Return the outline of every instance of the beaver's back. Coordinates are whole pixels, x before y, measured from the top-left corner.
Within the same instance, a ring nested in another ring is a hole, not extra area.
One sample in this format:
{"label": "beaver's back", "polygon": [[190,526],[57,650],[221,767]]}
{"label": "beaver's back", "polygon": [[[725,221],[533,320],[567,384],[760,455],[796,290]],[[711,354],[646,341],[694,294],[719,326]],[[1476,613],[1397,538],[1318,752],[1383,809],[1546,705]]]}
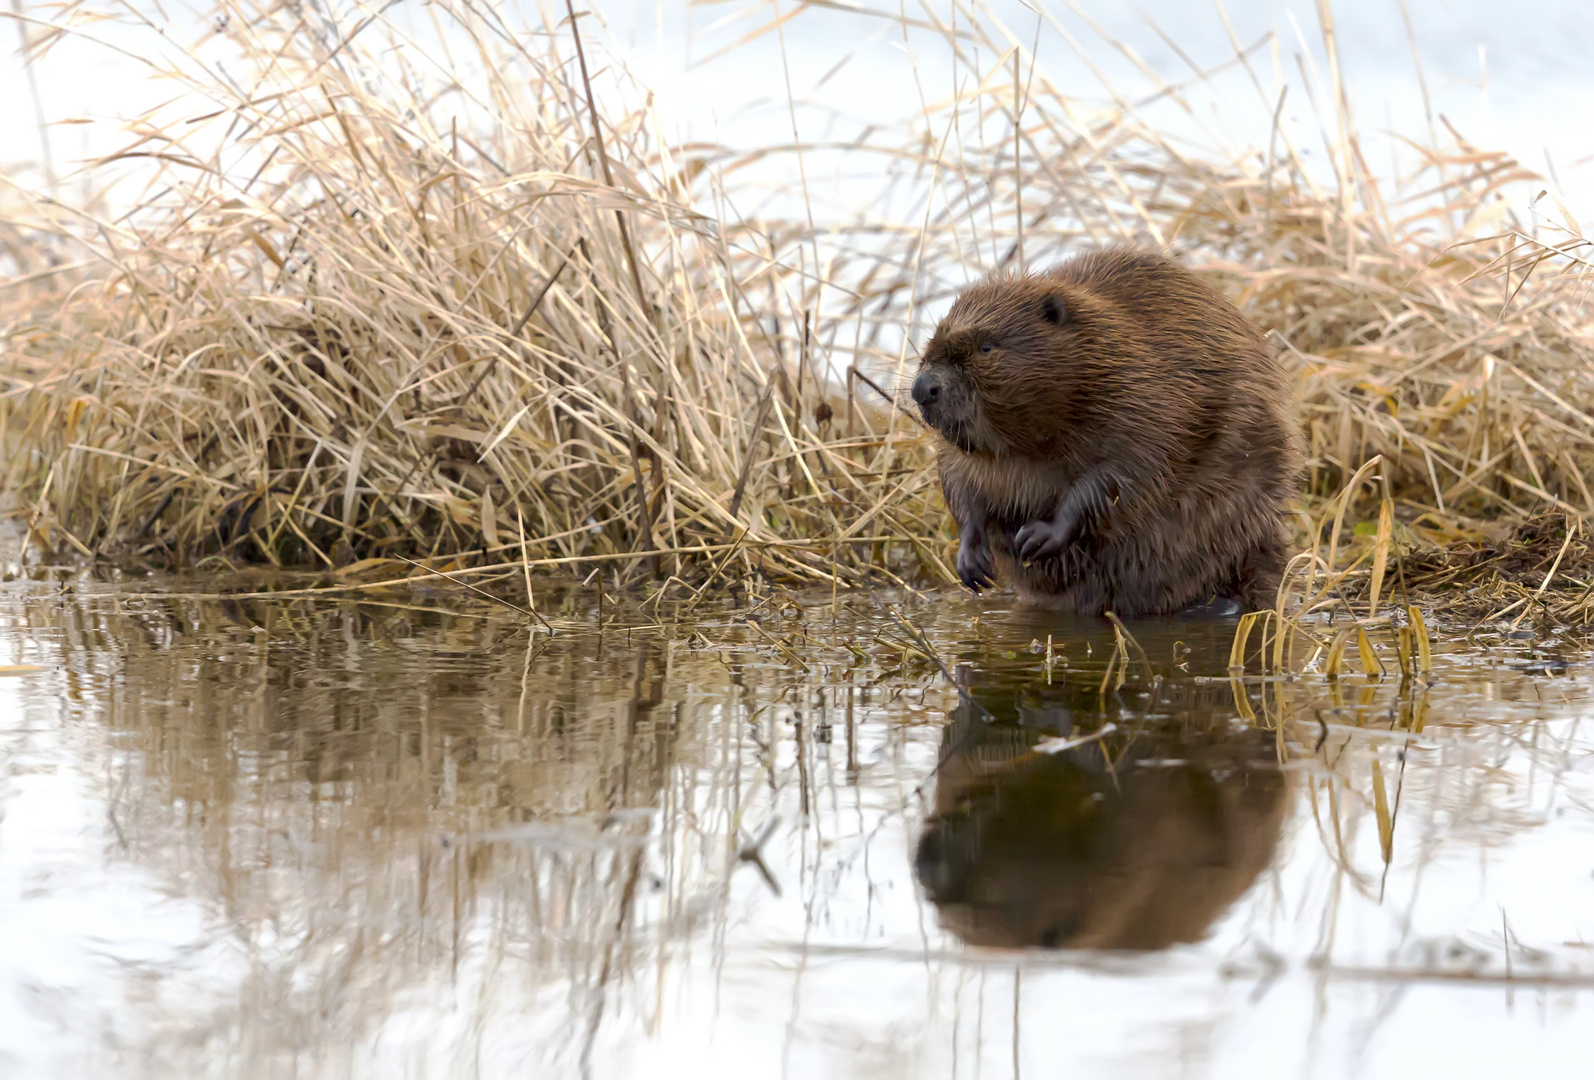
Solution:
{"label": "beaver's back", "polygon": [[[1118,353],[1128,379],[1164,421],[1181,436],[1186,466],[1214,462],[1234,465],[1232,454],[1245,452],[1244,441],[1252,442],[1251,452],[1275,455],[1279,461],[1265,472],[1288,472],[1296,467],[1289,382],[1270,343],[1217,289],[1179,264],[1159,254],[1121,248],[1079,256],[1049,272],[1056,279],[1089,292],[1114,308],[1114,322],[1135,325],[1135,345]],[[1145,368],[1138,379],[1135,367]]]}

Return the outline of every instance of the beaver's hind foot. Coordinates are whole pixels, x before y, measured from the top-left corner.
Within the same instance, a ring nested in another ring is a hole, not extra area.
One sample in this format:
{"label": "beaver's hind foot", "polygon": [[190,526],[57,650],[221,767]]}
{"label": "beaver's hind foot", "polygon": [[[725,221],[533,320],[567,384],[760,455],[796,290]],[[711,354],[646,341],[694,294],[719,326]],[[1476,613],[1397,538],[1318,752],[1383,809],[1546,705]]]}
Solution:
{"label": "beaver's hind foot", "polygon": [[1177,617],[1183,619],[1224,619],[1233,618],[1241,614],[1242,606],[1240,600],[1220,595],[1214,595],[1190,605],[1178,612]]}

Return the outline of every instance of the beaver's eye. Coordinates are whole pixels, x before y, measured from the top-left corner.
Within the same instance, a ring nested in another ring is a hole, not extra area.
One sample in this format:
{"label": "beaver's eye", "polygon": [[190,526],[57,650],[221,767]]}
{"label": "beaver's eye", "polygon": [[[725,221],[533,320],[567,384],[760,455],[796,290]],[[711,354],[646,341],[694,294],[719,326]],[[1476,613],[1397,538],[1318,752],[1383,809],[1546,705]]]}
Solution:
{"label": "beaver's eye", "polygon": [[979,348],[980,353],[984,354],[992,352],[995,346],[991,341],[984,341]]}

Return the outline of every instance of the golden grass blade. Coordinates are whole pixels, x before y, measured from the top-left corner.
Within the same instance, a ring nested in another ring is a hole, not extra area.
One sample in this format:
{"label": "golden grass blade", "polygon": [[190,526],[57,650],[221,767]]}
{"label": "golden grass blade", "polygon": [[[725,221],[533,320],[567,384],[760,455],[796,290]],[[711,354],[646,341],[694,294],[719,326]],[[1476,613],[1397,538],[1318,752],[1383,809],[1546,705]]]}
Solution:
{"label": "golden grass blade", "polygon": [[1115,648],[1110,654],[1098,687],[1098,700],[1105,709],[1108,686],[1115,671],[1120,665],[1121,641],[1115,641]]}
{"label": "golden grass blade", "polygon": [[527,607],[551,637],[556,634],[555,630],[536,609],[523,515],[517,510],[517,524],[522,560],[521,565],[527,599]]}
{"label": "golden grass blade", "polygon": [[1353,625],[1341,629],[1332,640],[1325,661],[1325,674],[1330,678],[1337,678],[1340,673],[1344,652],[1352,635],[1360,632],[1359,628]]}
{"label": "golden grass blade", "polygon": [[1393,502],[1387,495],[1381,499],[1369,589],[1369,603],[1368,618],[1376,617],[1382,584],[1389,557],[1393,532]]}
{"label": "golden grass blade", "polygon": [[1358,626],[1355,631],[1358,648],[1364,674],[1368,676],[1379,676],[1385,673],[1384,665],[1378,658],[1370,640],[1364,629]]}
{"label": "golden grass blade", "polygon": [[1413,605],[1407,608],[1408,617],[1415,636],[1417,651],[1417,671],[1425,676],[1432,671],[1432,654],[1431,645],[1424,617],[1420,609]]}
{"label": "golden grass blade", "polygon": [[[1569,516],[1565,522],[1566,536],[1552,564],[1538,587],[1534,592],[1531,599],[1536,601],[1544,595],[1559,569],[1567,551],[1580,530],[1580,520]],[[1512,623],[1510,628],[1515,629],[1533,608],[1529,603]]]}
{"label": "golden grass blade", "polygon": [[1245,649],[1254,626],[1269,613],[1263,612],[1251,612],[1242,616],[1236,629],[1229,657],[1228,670],[1231,675],[1243,673],[1245,668]]}
{"label": "golden grass blade", "polygon": [[1360,466],[1344,486],[1337,503],[1333,524],[1330,535],[1327,559],[1328,572],[1333,573],[1336,564],[1339,541],[1345,513],[1363,479],[1374,469],[1382,465],[1382,456],[1375,456]]}
{"label": "golden grass blade", "polygon": [[1144,649],[1117,615],[1111,611],[1104,613],[1114,629],[1118,647],[1122,652],[1126,664],[1129,657],[1129,649],[1132,647],[1139,662],[1142,674],[1149,686],[1155,677],[1149,658]]}

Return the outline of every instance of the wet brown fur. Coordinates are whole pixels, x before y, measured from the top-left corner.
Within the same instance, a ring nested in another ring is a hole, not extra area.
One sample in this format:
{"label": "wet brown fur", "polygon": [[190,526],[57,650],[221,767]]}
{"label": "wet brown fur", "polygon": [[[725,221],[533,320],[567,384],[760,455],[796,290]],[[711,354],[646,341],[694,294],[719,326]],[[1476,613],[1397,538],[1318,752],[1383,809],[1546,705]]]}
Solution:
{"label": "wet brown fur", "polygon": [[[1215,596],[1237,600],[1247,611],[1271,605],[1288,549],[1282,513],[1295,492],[1302,454],[1289,381],[1267,340],[1217,290],[1163,255],[1118,249],[1080,256],[1041,275],[997,277],[965,290],[942,321],[925,351],[919,380],[934,380],[941,398],[920,405],[927,421],[941,433],[939,459],[943,492],[964,533],[958,569],[975,588],[989,580],[977,561],[1006,575],[1026,602],[1090,614],[1111,610],[1122,615],[1170,613]],[[1052,528],[1054,553],[1025,563],[1018,557],[1026,529]]]}

